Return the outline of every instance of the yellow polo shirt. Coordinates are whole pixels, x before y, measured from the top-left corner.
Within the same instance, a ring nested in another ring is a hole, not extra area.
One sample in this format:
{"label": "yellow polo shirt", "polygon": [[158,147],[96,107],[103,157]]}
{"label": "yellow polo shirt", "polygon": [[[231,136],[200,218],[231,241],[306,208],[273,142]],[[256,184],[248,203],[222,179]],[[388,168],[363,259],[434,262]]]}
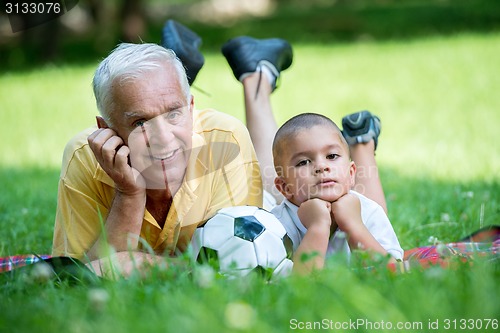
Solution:
{"label": "yellow polo shirt", "polygon": [[[183,183],[175,195],[163,229],[146,209],[140,235],[156,253],[173,255],[178,250],[185,250],[196,227],[214,215],[220,208],[238,205],[249,205],[262,206],[262,185],[260,171],[254,149],[246,127],[236,118],[214,110],[193,111],[193,147]],[[97,128],[89,128],[76,136],[67,144],[64,153],[58,191],[58,201],[53,242],[53,255],[64,255],[82,259],[100,235],[114,197],[114,183],[98,163],[87,142],[87,137]]]}

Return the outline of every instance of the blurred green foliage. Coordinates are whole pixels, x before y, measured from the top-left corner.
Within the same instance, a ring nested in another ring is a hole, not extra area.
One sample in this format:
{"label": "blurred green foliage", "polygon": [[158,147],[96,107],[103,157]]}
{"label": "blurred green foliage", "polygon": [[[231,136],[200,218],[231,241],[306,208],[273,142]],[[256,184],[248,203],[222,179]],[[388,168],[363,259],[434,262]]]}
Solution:
{"label": "blurred green foliage", "polygon": [[[135,42],[161,42],[161,29],[166,19],[173,18],[183,23],[199,34],[203,39],[203,50],[207,52],[218,51],[221,45],[230,38],[240,35],[249,35],[262,38],[278,36],[287,39],[293,43],[345,43],[365,41],[397,40],[471,32],[487,33],[500,30],[500,1],[494,0],[315,0],[308,1],[288,0],[269,0],[273,5],[268,13],[263,16],[244,15],[236,19],[218,22],[206,20],[210,14],[193,6],[200,5],[200,0],[177,0],[166,3],[162,1],[142,1],[145,26],[142,33]],[[44,27],[30,29],[21,34],[5,38],[0,35],[0,66],[6,69],[28,69],[46,62],[57,63],[79,63],[94,62],[103,57],[118,43],[122,40],[120,33],[123,29],[123,24],[118,17],[120,1],[107,2],[110,18],[104,18],[105,24],[100,26],[95,25],[84,33],[76,33],[53,22]],[[87,1],[80,1],[80,7],[85,11],[90,11],[86,5]]]}

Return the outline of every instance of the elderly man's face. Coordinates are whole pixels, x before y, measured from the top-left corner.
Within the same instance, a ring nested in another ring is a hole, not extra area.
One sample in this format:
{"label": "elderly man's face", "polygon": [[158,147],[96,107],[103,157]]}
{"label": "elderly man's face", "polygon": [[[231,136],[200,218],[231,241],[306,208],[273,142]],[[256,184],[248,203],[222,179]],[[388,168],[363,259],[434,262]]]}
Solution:
{"label": "elderly man's face", "polygon": [[173,66],[167,64],[157,71],[151,71],[136,79],[120,83],[115,82],[112,88],[114,104],[112,118],[113,128],[130,148],[130,159],[132,167],[138,170],[145,179],[147,188],[152,189],[166,189],[167,183],[173,195],[181,185],[187,166],[192,145],[192,133],[193,121],[192,114],[194,102],[191,96],[188,101],[184,94]]}

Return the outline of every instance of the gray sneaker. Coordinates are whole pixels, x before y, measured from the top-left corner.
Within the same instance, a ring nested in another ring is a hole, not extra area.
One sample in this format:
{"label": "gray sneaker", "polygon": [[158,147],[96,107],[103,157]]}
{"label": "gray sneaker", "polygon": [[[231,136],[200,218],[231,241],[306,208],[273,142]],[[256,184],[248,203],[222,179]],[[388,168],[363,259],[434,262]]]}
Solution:
{"label": "gray sneaker", "polygon": [[378,143],[378,137],[381,131],[381,122],[379,118],[368,111],[366,110],[345,116],[342,120],[342,126],[343,128],[342,133],[348,144],[351,145],[359,143],[367,143],[373,139],[375,144],[375,150]]}

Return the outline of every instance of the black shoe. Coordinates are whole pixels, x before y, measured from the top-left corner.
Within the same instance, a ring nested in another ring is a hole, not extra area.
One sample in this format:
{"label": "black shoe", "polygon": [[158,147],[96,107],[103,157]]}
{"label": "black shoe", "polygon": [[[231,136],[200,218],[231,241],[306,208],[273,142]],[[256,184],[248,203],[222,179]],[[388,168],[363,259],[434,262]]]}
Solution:
{"label": "black shoe", "polygon": [[202,40],[198,35],[183,25],[173,20],[167,20],[162,31],[161,45],[166,48],[172,49],[183,64],[185,66],[189,84],[192,85],[199,71],[204,64],[204,58],[200,51],[198,50],[201,45]]}
{"label": "black shoe", "polygon": [[236,78],[241,81],[245,74],[253,73],[257,71],[259,65],[265,64],[275,76],[273,91],[276,87],[276,80],[281,72],[291,66],[293,58],[292,46],[285,40],[277,38],[267,39],[257,39],[246,36],[242,36],[230,40],[223,45],[221,51],[226,58]]}
{"label": "black shoe", "polygon": [[23,256],[8,258],[0,258],[0,278],[2,276],[19,281],[22,276],[29,277],[31,281],[38,282],[50,282],[48,281],[58,282],[67,281],[70,285],[79,284],[92,284],[100,281],[100,278],[84,264],[79,260],[71,257],[31,256]]}
{"label": "black shoe", "polygon": [[348,144],[351,145],[359,143],[367,143],[373,139],[375,144],[375,150],[378,143],[378,137],[381,131],[381,122],[378,117],[365,110],[345,116],[342,120],[342,126],[343,128],[342,133]]}

